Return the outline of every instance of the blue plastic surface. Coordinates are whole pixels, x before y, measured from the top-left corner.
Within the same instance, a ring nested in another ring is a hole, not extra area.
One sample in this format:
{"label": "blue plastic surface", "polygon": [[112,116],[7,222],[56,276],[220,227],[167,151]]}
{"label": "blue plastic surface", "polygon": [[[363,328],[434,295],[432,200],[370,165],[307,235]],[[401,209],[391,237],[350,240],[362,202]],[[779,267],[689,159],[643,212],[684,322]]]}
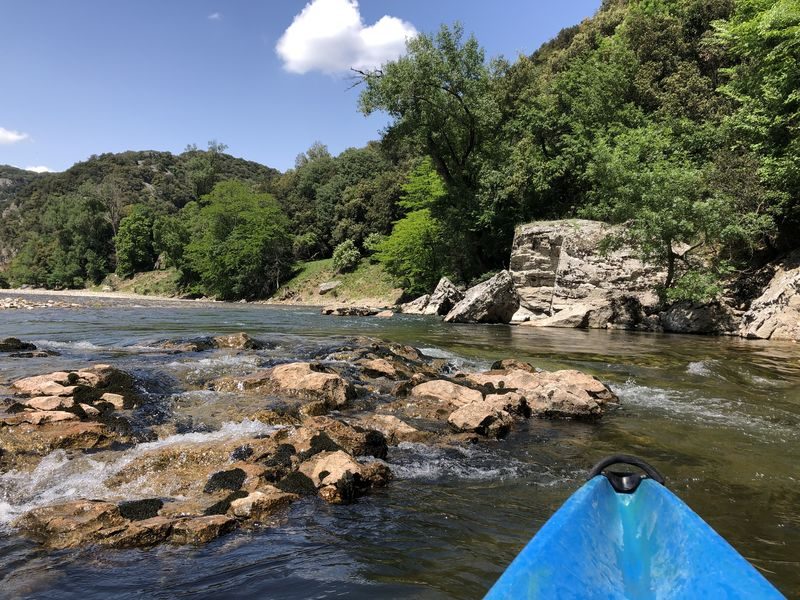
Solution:
{"label": "blue plastic surface", "polygon": [[693,511],[665,487],[649,479],[644,479],[634,494],[618,494],[602,474],[590,480],[567,500],[520,553],[486,595],[486,600],[541,598],[669,599],[673,598],[750,599],[784,598],[769,582]]}

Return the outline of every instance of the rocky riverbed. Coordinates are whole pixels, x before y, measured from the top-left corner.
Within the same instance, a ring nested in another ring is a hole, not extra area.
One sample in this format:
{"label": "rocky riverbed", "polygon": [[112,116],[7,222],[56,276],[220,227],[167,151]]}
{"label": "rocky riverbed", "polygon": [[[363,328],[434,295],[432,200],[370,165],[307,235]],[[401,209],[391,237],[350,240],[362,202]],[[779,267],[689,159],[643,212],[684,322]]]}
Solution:
{"label": "rocky riverbed", "polygon": [[[617,396],[598,379],[575,370],[545,371],[513,359],[498,361],[485,371],[460,371],[446,360],[426,357],[416,347],[368,338],[356,338],[319,352],[308,361],[280,362],[247,372],[213,377],[190,377],[176,385],[200,394],[205,390],[224,395],[227,427],[188,435],[192,424],[164,404],[164,398],[133,373],[102,363],[19,378],[9,382],[0,417],[0,470],[18,480],[33,479],[54,460],[69,463],[72,476],[80,478],[82,468],[98,479],[84,492],[74,489],[15,516],[13,523],[22,533],[52,549],[97,544],[119,548],[150,546],[162,543],[202,544],[238,528],[270,526],[291,503],[312,495],[330,504],[349,504],[392,481],[392,471],[385,461],[390,448],[408,442],[447,447],[489,443],[508,434],[529,418],[596,420],[617,403]],[[215,337],[163,340],[154,348],[172,356],[224,348],[241,357],[268,345],[243,333]],[[0,342],[0,349],[25,349],[35,359],[36,345],[15,338]]]}

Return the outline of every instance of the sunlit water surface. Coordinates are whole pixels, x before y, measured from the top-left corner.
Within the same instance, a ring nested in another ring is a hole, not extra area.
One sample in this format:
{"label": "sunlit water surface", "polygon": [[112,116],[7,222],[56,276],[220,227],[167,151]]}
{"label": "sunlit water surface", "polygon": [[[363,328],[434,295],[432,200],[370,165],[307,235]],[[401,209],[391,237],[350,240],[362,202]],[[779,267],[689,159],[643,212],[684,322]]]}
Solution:
{"label": "sunlit water surface", "polygon": [[[390,450],[388,460],[397,478],[392,484],[351,506],[330,506],[313,499],[297,502],[277,526],[232,534],[200,548],[163,546],[147,550],[82,549],[53,552],[43,550],[15,534],[8,524],[21,511],[56,499],[97,493],[104,473],[121,466],[53,453],[32,476],[0,475],[0,597],[63,598],[140,598],[220,597],[229,598],[479,598],[538,528],[583,481],[586,470],[600,456],[620,452],[639,455],[663,470],[671,488],[791,598],[800,594],[800,346],[717,338],[598,331],[550,330],[502,326],[447,325],[430,318],[401,316],[385,319],[322,317],[315,308],[282,308],[239,304],[95,302],[92,308],[0,312],[0,338],[13,335],[60,352],[61,356],[42,359],[0,359],[0,384],[22,376],[106,361],[129,370],[192,417],[193,430],[185,436],[224,436],[258,424],[226,421],[225,398],[190,385],[217,375],[249,372],[277,360],[301,356],[359,334],[416,345],[430,355],[447,358],[455,368],[484,368],[496,359],[515,357],[548,369],[574,367],[597,375],[619,394],[622,406],[594,424],[532,420],[503,441],[449,450],[407,443]],[[244,331],[273,345],[268,350],[238,354],[224,351],[169,356],[153,347],[157,340]]]}

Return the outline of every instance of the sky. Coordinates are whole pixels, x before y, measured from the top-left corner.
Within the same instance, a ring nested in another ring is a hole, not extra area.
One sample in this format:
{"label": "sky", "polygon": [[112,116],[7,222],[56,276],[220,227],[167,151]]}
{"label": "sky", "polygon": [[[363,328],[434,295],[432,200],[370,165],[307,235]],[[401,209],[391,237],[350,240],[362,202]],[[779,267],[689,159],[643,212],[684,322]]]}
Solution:
{"label": "sky", "polygon": [[462,22],[466,33],[474,33],[489,57],[529,54],[561,30],[591,16],[599,8],[600,0],[360,0],[24,0],[0,0],[0,163],[38,170],[61,171],[93,154],[150,149],[180,152],[191,142],[203,148],[210,139],[227,144],[229,153],[283,170],[293,167],[296,156],[320,140],[335,154],[378,137],[388,118],[380,113],[366,118],[357,110],[358,88],[351,89],[350,67],[370,68],[399,56],[409,35],[435,32],[442,23]]}

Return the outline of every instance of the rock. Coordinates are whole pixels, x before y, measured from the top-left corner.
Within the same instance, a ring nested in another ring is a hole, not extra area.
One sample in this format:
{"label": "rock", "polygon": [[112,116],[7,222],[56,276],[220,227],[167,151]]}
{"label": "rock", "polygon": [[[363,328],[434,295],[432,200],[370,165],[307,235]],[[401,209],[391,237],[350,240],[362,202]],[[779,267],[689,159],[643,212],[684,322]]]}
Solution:
{"label": "rock", "polygon": [[422,314],[443,316],[448,314],[453,307],[464,298],[464,294],[446,277],[442,277],[438,283],[434,291],[430,296],[426,305],[422,311]]}
{"label": "rock", "polygon": [[527,403],[527,399],[519,393],[511,392],[503,394],[489,394],[484,399],[484,403],[491,406],[499,411],[518,416],[522,418],[526,418],[530,416],[531,412],[530,408]]}
{"label": "rock", "polygon": [[140,521],[150,519],[157,516],[164,504],[162,500],[157,498],[148,499],[125,501],[119,503],[118,506],[121,516],[126,519],[133,521]]}
{"label": "rock", "polygon": [[22,341],[17,338],[11,337],[0,340],[0,352],[16,352],[37,350],[37,348],[34,344]]}
{"label": "rock", "polygon": [[[0,446],[5,451],[0,457],[0,463],[11,461],[15,463],[30,457],[43,456],[57,449],[93,449],[107,447],[121,438],[104,425],[96,422],[77,422],[77,416],[71,413],[63,413],[70,416],[69,420],[57,422],[44,421],[38,424],[32,424],[24,421],[14,426],[0,427]],[[19,415],[13,415],[14,419]]]}
{"label": "rock", "polygon": [[326,306],[321,309],[321,314],[325,315],[340,316],[374,316],[381,312],[380,309],[367,307],[351,306]]}
{"label": "rock", "polygon": [[388,469],[384,466],[375,466],[361,465],[345,452],[340,451],[324,452],[315,455],[300,465],[298,471],[307,478],[317,487],[320,497],[332,504],[342,504],[349,503],[364,493],[371,487],[385,484],[388,479]]}
{"label": "rock", "polygon": [[289,440],[299,453],[311,448],[311,437],[323,433],[339,448],[354,456],[371,456],[382,459],[387,457],[387,442],[385,436],[379,431],[353,426],[341,421],[325,416],[317,416],[306,419],[302,425]]}
{"label": "rock", "polygon": [[[637,297],[648,294],[657,284],[663,283],[665,274],[661,268],[641,262],[632,248],[624,247],[605,253],[601,248],[603,240],[617,232],[619,227],[595,221],[571,219],[566,220],[534,222],[516,227],[509,267],[522,306],[537,315],[551,316],[568,309],[576,303],[595,308],[606,305],[611,297],[620,292]],[[564,324],[564,314],[557,326],[575,326]],[[606,326],[598,316],[593,322]],[[570,318],[575,319],[577,310],[572,310]],[[545,322],[540,326],[550,326]]]}
{"label": "rock", "polygon": [[263,344],[254,339],[244,332],[239,332],[239,333],[222,336],[213,337],[213,342],[216,348],[225,349],[255,350],[263,347]]}
{"label": "rock", "polygon": [[800,341],[800,250],[776,264],[774,274],[761,295],[752,302],[747,312],[743,315],[738,331],[739,335],[746,338]]}
{"label": "rock", "polygon": [[685,302],[681,302],[672,306],[660,315],[664,331],[679,333],[707,334],[712,333],[726,333],[735,331],[734,317],[726,307],[718,303],[701,305]]}
{"label": "rock", "polygon": [[162,348],[174,352],[198,352],[212,349],[216,347],[213,339],[208,337],[198,338],[188,340],[168,340],[157,344]]}
{"label": "rock", "polygon": [[375,414],[360,417],[359,422],[363,427],[380,431],[386,438],[387,444],[392,445],[396,445],[402,442],[424,442],[430,438],[431,433],[417,429],[397,417],[393,415]]}
{"label": "rock", "polygon": [[57,352],[49,350],[35,350],[37,351],[21,352],[13,352],[7,355],[10,358],[44,358],[52,356],[59,356],[61,355]]}
{"label": "rock", "polygon": [[395,313],[393,311],[389,310],[385,310],[377,313],[375,316],[379,318],[391,318],[393,317]]}
{"label": "rock", "polygon": [[361,367],[363,373],[368,377],[376,378],[383,377],[394,380],[410,378],[413,374],[410,369],[398,361],[392,361],[381,358],[375,359],[363,359],[358,361],[357,365]]}
{"label": "rock", "polygon": [[206,543],[234,529],[237,521],[233,518],[225,515],[210,515],[185,519],[181,519],[175,522],[172,528],[170,539],[173,543],[180,544],[193,544],[197,545]]}
{"label": "rock", "polygon": [[411,396],[459,406],[465,405],[475,401],[481,401],[484,395],[479,391],[444,380],[434,380],[415,386],[411,391]]}
{"label": "rock", "polygon": [[519,298],[515,290],[513,281],[508,271],[502,271],[490,279],[468,290],[462,300],[455,305],[445,318],[445,322],[455,322],[468,323],[472,322],[491,323],[509,323],[519,307]]}
{"label": "rock", "polygon": [[239,518],[257,521],[262,521],[267,517],[271,515],[292,503],[298,496],[294,494],[284,492],[273,486],[266,486],[260,490],[250,493],[248,496],[232,501],[230,505],[230,512],[235,516]]}
{"label": "rock", "polygon": [[86,544],[100,542],[121,532],[126,528],[127,520],[123,518],[116,504],[108,502],[89,500],[78,500],[70,502],[34,509],[25,514],[17,523],[24,532],[48,547],[58,549],[75,547]]}
{"label": "rock", "polygon": [[419,315],[424,314],[424,311],[430,299],[430,295],[426,294],[410,302],[401,305],[401,312],[405,314]]}
{"label": "rock", "polygon": [[117,410],[122,410],[125,405],[125,400],[123,396],[119,394],[111,393],[105,393],[101,395],[100,399],[102,402],[106,402],[110,404]]}
{"label": "rock", "polygon": [[148,547],[161,543],[169,539],[176,521],[174,519],[162,516],[156,516],[131,523],[124,531],[112,537],[103,542],[113,547],[122,548]]}
{"label": "rock", "polygon": [[56,396],[42,396],[28,399],[22,402],[26,406],[41,411],[56,411],[68,409],[74,407],[75,403],[74,399],[72,397]]}
{"label": "rock", "polygon": [[538,371],[534,366],[529,363],[515,359],[502,359],[502,360],[494,362],[491,367],[492,371],[501,370],[517,370],[526,371],[530,373],[534,373]]}
{"label": "rock", "polygon": [[528,370],[513,369],[509,370],[467,374],[465,378],[474,384],[501,390],[515,392],[524,397],[533,414],[541,417],[556,418],[576,418],[593,419],[601,416],[609,404],[615,403],[618,399],[613,392],[597,379],[587,374],[572,370],[532,372]]}
{"label": "rock", "polygon": [[279,392],[311,400],[318,400],[323,402],[328,409],[336,409],[343,408],[354,395],[352,385],[339,375],[317,371],[314,366],[309,363],[290,363],[273,367],[271,374],[271,380],[277,387]]}
{"label": "rock", "polygon": [[526,308],[521,306],[512,316],[511,321],[513,323],[521,323],[529,321],[535,316],[533,312]]}
{"label": "rock", "polygon": [[80,421],[79,417],[75,414],[70,412],[55,410],[40,410],[31,412],[20,412],[11,417],[7,417],[3,419],[6,424],[11,425],[15,425],[23,423],[27,423],[36,426],[49,423],[60,423],[68,421]]}
{"label": "rock", "polygon": [[71,395],[73,390],[65,390],[76,378],[70,378],[70,373],[66,372],[55,372],[49,374],[29,377],[18,380],[12,383],[11,388],[17,393],[32,396]]}
{"label": "rock", "polygon": [[318,292],[320,295],[324,295],[340,286],[342,282],[340,281],[332,281],[321,284],[318,289]]}
{"label": "rock", "polygon": [[102,412],[96,408],[92,406],[87,404],[81,403],[79,405],[81,409],[86,414],[87,418],[92,419],[98,417]]}
{"label": "rock", "polygon": [[448,418],[448,422],[456,432],[472,432],[491,437],[501,437],[509,432],[511,421],[510,415],[504,411],[498,409],[491,403],[482,400],[469,403],[455,410]]}
{"label": "rock", "polygon": [[235,491],[241,489],[246,477],[246,473],[241,468],[237,468],[229,470],[220,471],[213,474],[208,480],[203,490],[205,494],[221,490],[231,490]]}

